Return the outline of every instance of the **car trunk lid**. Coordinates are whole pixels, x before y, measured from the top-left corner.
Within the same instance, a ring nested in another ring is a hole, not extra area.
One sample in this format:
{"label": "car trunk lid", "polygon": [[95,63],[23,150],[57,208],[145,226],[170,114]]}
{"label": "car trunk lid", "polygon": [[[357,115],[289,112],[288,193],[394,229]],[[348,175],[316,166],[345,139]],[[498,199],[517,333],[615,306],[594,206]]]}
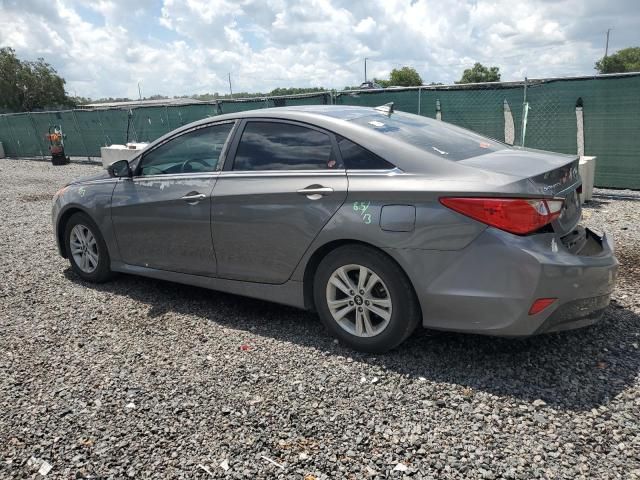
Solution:
{"label": "car trunk lid", "polygon": [[532,193],[549,198],[562,198],[564,202],[562,213],[552,224],[555,232],[563,236],[572,231],[578,223],[581,217],[581,207],[577,189],[581,184],[578,169],[579,158],[575,156],[558,154],[550,152],[516,148],[509,148],[460,161],[459,163],[493,172],[506,174],[526,180],[532,186],[526,194]]}

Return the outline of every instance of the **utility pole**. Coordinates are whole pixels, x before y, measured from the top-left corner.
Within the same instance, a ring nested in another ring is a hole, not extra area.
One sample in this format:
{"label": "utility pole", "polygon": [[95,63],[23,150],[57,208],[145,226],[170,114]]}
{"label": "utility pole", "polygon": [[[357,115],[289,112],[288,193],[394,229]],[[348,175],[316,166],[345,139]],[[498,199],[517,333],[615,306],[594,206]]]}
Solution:
{"label": "utility pole", "polygon": [[611,29],[610,27],[607,31],[606,36],[606,43],[604,59],[606,60],[608,54],[609,38]]}
{"label": "utility pole", "polygon": [[364,59],[364,82],[367,82],[367,62],[368,58],[366,56]]}
{"label": "utility pole", "polygon": [[232,99],[233,97],[233,96],[231,80],[230,71],[228,74],[229,87],[230,89],[230,95]]}

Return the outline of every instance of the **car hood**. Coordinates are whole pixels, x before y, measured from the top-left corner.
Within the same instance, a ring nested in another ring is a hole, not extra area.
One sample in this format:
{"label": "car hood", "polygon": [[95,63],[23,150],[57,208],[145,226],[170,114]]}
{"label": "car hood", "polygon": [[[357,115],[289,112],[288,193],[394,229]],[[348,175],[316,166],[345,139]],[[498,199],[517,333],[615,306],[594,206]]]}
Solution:
{"label": "car hood", "polygon": [[89,176],[82,177],[77,179],[75,179],[69,183],[69,185],[73,184],[77,184],[84,183],[97,180],[109,179],[110,177],[109,173],[107,171],[103,171],[103,172]]}

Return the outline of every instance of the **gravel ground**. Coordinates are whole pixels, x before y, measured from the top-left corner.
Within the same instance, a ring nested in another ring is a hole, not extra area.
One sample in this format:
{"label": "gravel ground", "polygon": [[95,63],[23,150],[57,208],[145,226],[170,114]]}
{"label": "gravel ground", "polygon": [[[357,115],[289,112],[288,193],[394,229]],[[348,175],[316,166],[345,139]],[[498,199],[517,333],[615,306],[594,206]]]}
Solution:
{"label": "gravel ground", "polygon": [[[113,282],[98,286],[82,283],[56,251],[50,224],[50,197],[69,179],[99,171],[97,166],[74,164],[56,168],[45,162],[0,160],[0,196],[4,213],[0,233],[0,478],[42,478],[35,472],[50,469],[46,478],[354,478],[549,478],[640,478],[640,389],[639,194],[631,192],[597,190],[598,198],[585,209],[585,222],[614,234],[622,267],[614,301],[600,324],[579,331],[548,335],[520,341],[451,334],[417,334],[395,352],[376,357],[354,353],[331,341],[314,315],[290,308],[191,287],[122,275]],[[623,192],[628,200],[610,198]]]}

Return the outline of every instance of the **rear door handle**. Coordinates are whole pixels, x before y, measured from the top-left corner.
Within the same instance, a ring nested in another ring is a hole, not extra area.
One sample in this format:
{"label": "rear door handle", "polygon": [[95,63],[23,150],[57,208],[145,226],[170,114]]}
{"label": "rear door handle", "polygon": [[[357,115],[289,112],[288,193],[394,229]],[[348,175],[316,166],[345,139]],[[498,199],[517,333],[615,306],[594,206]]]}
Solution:
{"label": "rear door handle", "polygon": [[316,200],[326,195],[328,195],[334,192],[334,189],[330,187],[326,187],[319,185],[311,185],[302,189],[298,189],[296,193],[307,196],[309,199]]}
{"label": "rear door handle", "polygon": [[207,195],[196,192],[191,192],[186,195],[180,198],[183,200],[189,203],[196,203],[205,199]]}

